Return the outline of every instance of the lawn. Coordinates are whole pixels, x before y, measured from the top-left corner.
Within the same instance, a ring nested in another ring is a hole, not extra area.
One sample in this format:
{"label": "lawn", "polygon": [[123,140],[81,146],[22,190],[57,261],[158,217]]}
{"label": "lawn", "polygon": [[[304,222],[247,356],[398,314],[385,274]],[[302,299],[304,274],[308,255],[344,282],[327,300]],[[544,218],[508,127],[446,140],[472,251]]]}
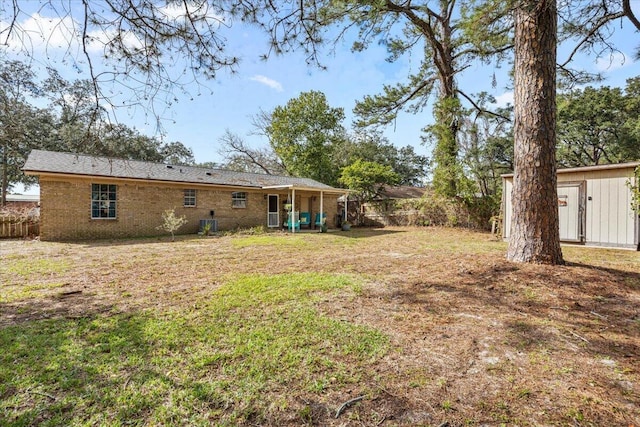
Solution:
{"label": "lawn", "polygon": [[0,240],[0,426],[124,425],[415,426],[515,425],[640,426],[640,256],[639,252],[564,246],[565,267],[514,264],[503,261],[506,245],[486,234],[447,228],[389,228],[292,235],[280,233],[185,237],[70,243]]}

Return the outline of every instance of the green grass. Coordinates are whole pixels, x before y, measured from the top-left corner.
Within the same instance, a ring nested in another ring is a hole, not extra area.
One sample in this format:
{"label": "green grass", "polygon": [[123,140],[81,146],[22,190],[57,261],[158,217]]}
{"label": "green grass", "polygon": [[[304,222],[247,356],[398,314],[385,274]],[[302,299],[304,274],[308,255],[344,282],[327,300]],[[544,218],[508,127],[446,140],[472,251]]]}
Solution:
{"label": "green grass", "polygon": [[66,285],[63,283],[34,283],[36,284],[20,285],[12,285],[4,286],[0,295],[0,303],[9,303],[26,299],[38,297],[48,290],[59,288]]}
{"label": "green grass", "polygon": [[376,330],[329,317],[314,309],[314,301],[339,292],[346,299],[360,292],[358,283],[345,275],[295,274],[291,275],[259,276],[245,275],[232,278],[198,308],[179,311],[149,311],[111,316],[98,316],[77,320],[48,320],[0,329],[0,424],[4,426],[52,425],[231,425],[248,421],[258,424],[287,407],[287,401],[270,401],[269,396],[290,388],[320,395],[329,388],[339,390],[360,382],[368,376],[366,366],[382,356],[388,350],[388,338]]}
{"label": "green grass", "polygon": [[42,259],[13,259],[15,260],[4,259],[2,264],[0,267],[0,272],[7,274],[13,274],[18,275],[24,278],[28,278],[32,276],[36,276],[41,277],[42,275],[63,273],[69,270],[70,264],[66,259],[58,259],[44,258]]}

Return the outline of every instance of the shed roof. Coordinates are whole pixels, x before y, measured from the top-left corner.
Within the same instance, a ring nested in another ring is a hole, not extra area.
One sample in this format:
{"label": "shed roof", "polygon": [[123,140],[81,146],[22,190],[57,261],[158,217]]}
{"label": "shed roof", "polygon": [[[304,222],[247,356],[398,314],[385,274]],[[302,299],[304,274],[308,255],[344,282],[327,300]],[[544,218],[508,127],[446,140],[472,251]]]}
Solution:
{"label": "shed roof", "polygon": [[[640,166],[640,162],[629,162],[627,163],[609,164],[593,166],[587,166],[568,168],[561,168],[557,170],[557,174],[580,172],[584,172],[604,170],[623,169],[629,168],[630,169]],[[513,177],[515,175],[512,173],[500,175],[505,178]]]}
{"label": "shed roof", "polygon": [[284,176],[239,172],[226,170],[138,161],[40,150],[32,150],[23,168],[24,172],[31,175],[54,174],[148,180],[170,182],[206,184],[212,185],[255,188],[289,188],[304,189],[333,192],[345,192],[311,179]]}

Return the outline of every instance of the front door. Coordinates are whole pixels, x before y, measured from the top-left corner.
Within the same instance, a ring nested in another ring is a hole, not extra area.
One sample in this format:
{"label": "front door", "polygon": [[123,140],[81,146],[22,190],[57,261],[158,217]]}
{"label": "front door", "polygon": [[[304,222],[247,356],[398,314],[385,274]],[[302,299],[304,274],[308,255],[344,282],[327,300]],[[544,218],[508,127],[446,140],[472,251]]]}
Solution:
{"label": "front door", "polygon": [[279,195],[268,195],[268,227],[275,228],[279,227]]}
{"label": "front door", "polygon": [[581,202],[581,184],[564,185],[560,184],[558,187],[558,202],[559,224],[560,240],[568,242],[583,242],[582,224],[583,208]]}

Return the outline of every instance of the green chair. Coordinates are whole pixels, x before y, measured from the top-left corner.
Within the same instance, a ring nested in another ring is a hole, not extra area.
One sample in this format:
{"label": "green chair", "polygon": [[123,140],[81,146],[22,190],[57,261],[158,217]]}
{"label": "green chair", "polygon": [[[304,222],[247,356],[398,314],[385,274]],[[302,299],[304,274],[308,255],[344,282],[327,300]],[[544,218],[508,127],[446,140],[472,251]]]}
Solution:
{"label": "green chair", "polygon": [[310,227],[311,223],[311,217],[309,212],[300,212],[300,226]]}
{"label": "green chair", "polygon": [[326,213],[322,213],[322,217],[321,218],[320,213],[316,213],[315,218],[315,226],[318,227],[322,225],[324,223],[326,223],[326,218],[327,214]]}
{"label": "green chair", "polygon": [[[300,213],[295,211],[295,217],[293,212],[289,212],[287,216],[287,221],[282,225],[285,227],[289,230],[292,231],[295,227],[295,230],[300,230],[300,217],[299,219]],[[293,216],[293,220],[292,222],[292,218]]]}

